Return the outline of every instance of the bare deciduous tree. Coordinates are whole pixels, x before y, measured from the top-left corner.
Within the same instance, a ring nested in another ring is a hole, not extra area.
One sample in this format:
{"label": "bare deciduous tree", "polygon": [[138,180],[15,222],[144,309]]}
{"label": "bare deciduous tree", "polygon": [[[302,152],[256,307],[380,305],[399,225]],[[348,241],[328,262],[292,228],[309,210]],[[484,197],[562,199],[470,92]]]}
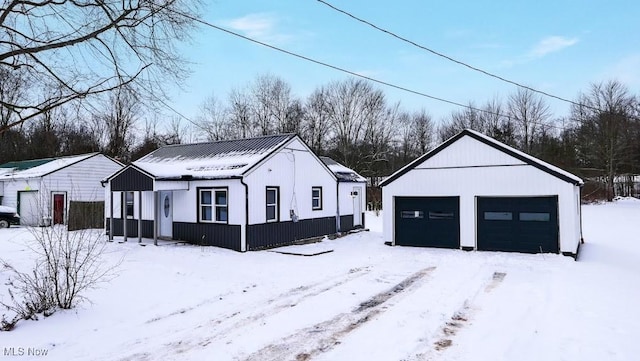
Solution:
{"label": "bare deciduous tree", "polygon": [[208,141],[217,141],[232,138],[233,131],[230,127],[228,116],[228,112],[215,95],[216,94],[212,94],[203,101],[200,107],[201,111],[201,115],[198,119],[198,127],[206,133]]}
{"label": "bare deciduous tree", "polygon": [[606,179],[608,201],[612,200],[614,195],[614,179],[626,157],[638,139],[630,139],[628,130],[637,127],[638,120],[634,117],[638,100],[633,97],[625,86],[615,80],[602,83],[592,84],[589,92],[580,95],[577,102],[581,104],[572,108],[571,117],[577,124],[578,141],[580,152],[586,163],[592,167],[602,169]]}
{"label": "bare deciduous tree", "polygon": [[328,107],[326,103],[325,88],[321,87],[315,90],[307,99],[305,103],[303,122],[301,130],[301,136],[316,154],[323,154],[327,149],[328,130],[330,126],[329,121]]}
{"label": "bare deciduous tree", "polygon": [[251,106],[251,102],[249,97],[245,91],[234,89],[229,94],[229,106],[228,111],[229,121],[229,125],[231,129],[230,138],[247,138],[255,135],[253,125],[252,127]]}
{"label": "bare deciduous tree", "polygon": [[[159,82],[168,79],[179,82],[185,76],[185,67],[175,46],[177,41],[186,39],[201,0],[80,1],[70,0],[46,1],[12,0],[1,2],[0,8],[0,73],[20,72],[20,78],[29,85],[29,95],[15,98],[0,96],[0,104],[5,112],[10,112],[13,118],[8,124],[0,125],[0,133],[37,116],[44,112],[72,101],[89,98],[134,83],[145,84],[141,88],[156,99],[164,94]],[[53,96],[39,97],[42,92],[39,87],[53,87],[61,91]]]}
{"label": "bare deciduous tree", "polygon": [[507,106],[509,116],[514,123],[520,149],[527,153],[531,153],[535,139],[548,130],[551,113],[548,106],[541,97],[529,89],[519,88],[509,96]]}

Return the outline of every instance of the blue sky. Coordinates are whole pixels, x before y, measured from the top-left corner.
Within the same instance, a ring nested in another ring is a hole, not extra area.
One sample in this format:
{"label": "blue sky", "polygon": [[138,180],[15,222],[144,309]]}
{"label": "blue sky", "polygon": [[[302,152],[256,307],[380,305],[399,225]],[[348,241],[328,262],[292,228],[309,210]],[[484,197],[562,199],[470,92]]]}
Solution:
{"label": "blue sky", "polygon": [[[587,90],[590,83],[616,79],[626,84],[633,94],[640,95],[640,1],[557,0],[519,1],[422,1],[332,0],[331,4],[422,45],[479,68],[525,85],[566,98],[575,99],[578,92]],[[480,105],[494,97],[506,98],[516,87],[441,58],[398,40],[345,16],[314,0],[216,0],[209,0],[203,11],[203,20],[284,49],[410,89],[465,104],[472,101]],[[170,105],[190,119],[196,119],[201,102],[212,94],[224,102],[231,89],[244,87],[261,74],[271,74],[280,77],[291,85],[293,94],[303,99],[317,87],[335,80],[346,79],[348,75],[277,52],[205,26],[198,26],[191,43],[181,46],[184,57],[191,62],[192,75],[186,82],[183,90],[175,89]],[[392,103],[399,101],[404,109],[411,111],[424,108],[440,121],[458,107],[378,85]],[[569,111],[569,104],[546,98],[555,116],[566,116]]]}

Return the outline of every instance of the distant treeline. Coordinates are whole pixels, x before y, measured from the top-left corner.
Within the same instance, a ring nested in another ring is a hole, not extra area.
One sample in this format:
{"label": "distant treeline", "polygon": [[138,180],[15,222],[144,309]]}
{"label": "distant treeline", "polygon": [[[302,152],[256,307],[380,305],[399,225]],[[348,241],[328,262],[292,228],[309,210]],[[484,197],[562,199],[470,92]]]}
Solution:
{"label": "distant treeline", "polygon": [[[132,161],[163,145],[169,144],[242,138],[280,133],[298,133],[318,155],[327,155],[369,177],[388,175],[465,128],[473,129],[583,177],[600,177],[605,180],[607,198],[613,197],[612,187],[615,175],[640,172],[640,98],[630,92],[624,84],[614,81],[593,84],[574,99],[568,116],[560,117],[553,115],[543,95],[520,87],[503,99],[495,98],[483,103],[469,102],[468,107],[456,110],[443,119],[435,121],[426,109],[408,112],[398,103],[390,103],[382,91],[369,82],[352,78],[319,86],[305,99],[292,94],[290,85],[280,78],[272,75],[262,75],[243,88],[231,90],[225,99],[210,96],[202,101],[200,116],[185,121],[175,117],[159,130],[158,114],[144,105],[133,88],[127,87],[112,92],[100,104],[89,107],[76,103],[54,109],[23,125],[0,134],[0,162],[100,151],[125,162]],[[8,123],[8,119],[0,119],[0,126]]]}

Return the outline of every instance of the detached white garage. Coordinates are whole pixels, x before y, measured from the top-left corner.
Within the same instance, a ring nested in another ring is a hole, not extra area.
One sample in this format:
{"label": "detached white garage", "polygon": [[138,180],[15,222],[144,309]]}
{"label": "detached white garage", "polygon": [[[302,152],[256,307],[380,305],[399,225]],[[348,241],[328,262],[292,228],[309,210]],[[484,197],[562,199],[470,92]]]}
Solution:
{"label": "detached white garage", "polygon": [[533,253],[559,253],[576,257],[581,240],[581,220],[580,189],[584,182],[579,177],[472,130],[464,130],[435,149],[412,162],[392,175],[383,182],[383,228],[385,240],[395,245],[434,247],[473,250],[503,251]]}

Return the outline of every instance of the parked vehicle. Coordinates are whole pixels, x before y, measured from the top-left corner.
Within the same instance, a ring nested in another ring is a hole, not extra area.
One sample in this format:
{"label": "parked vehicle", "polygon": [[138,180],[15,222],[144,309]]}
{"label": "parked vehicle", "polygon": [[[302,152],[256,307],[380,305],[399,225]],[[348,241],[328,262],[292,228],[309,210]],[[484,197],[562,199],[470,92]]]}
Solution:
{"label": "parked vehicle", "polygon": [[11,224],[16,225],[20,224],[20,217],[17,212],[15,208],[4,206],[0,206],[0,228],[8,228]]}

